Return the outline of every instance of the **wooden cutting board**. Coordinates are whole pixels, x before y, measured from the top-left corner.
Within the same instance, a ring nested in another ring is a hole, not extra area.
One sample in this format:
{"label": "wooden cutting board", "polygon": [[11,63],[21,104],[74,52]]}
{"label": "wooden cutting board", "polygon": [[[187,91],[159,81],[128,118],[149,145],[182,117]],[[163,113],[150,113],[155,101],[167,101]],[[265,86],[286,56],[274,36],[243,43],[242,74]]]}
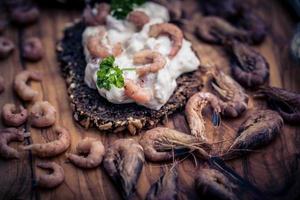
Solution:
{"label": "wooden cutting board", "polygon": [[[40,92],[39,99],[48,101],[58,110],[58,124],[68,128],[72,135],[72,145],[68,152],[74,152],[77,143],[83,138],[88,136],[100,138],[106,147],[117,138],[132,137],[124,133],[112,134],[101,133],[95,129],[86,130],[74,122],[68,98],[65,82],[61,76],[55,53],[56,43],[62,36],[62,31],[68,22],[72,22],[80,16],[80,11],[69,11],[57,9],[42,9],[39,23],[25,29],[12,27],[4,33],[19,47],[27,36],[37,36],[41,38],[45,49],[45,56],[43,60],[37,63],[27,63],[20,56],[20,48],[16,49],[12,56],[5,60],[0,61],[0,74],[4,76],[6,83],[6,91],[0,95],[0,107],[9,102],[21,103],[12,90],[12,84],[14,76],[23,69],[37,70],[44,74],[42,83],[32,82],[32,87]],[[57,188],[52,190],[42,190],[34,187],[34,181],[37,174],[42,173],[35,165],[41,160],[28,153],[24,153],[21,159],[9,161],[0,160],[0,199],[121,199],[118,191],[104,171],[102,167],[91,170],[81,170],[68,163],[64,154],[52,159],[62,165],[65,171],[65,182]],[[273,199],[300,199],[300,163],[298,159],[300,154],[300,128],[296,126],[285,125],[283,131],[272,144],[249,156],[227,163],[239,174],[251,182]],[[265,42],[256,48],[265,56],[270,65],[270,85],[281,87],[295,91],[300,92],[300,66],[291,60],[288,53],[288,47],[295,22],[285,8],[277,1],[269,0],[263,1],[251,0],[251,4],[255,9],[265,20],[269,27],[269,34]],[[193,177],[198,173],[201,162],[196,167],[194,160],[189,157],[178,162],[177,167],[179,174],[179,199],[198,199],[193,184]],[[173,163],[155,164],[146,162],[138,182],[135,199],[144,199],[149,187],[165,172],[172,167]],[[228,61],[221,47],[208,45],[200,42],[190,34],[186,36],[197,44],[195,48],[203,64],[214,63],[228,72]],[[234,120],[223,120],[220,129],[214,129],[208,124],[208,135],[211,141],[225,141],[216,146],[216,152],[225,148],[232,139],[241,122],[247,116],[247,112],[242,118]],[[28,143],[46,142],[56,138],[52,128],[40,130],[24,125],[24,129],[31,132],[31,138],[24,141]],[[179,112],[168,118],[167,126],[188,133],[189,131],[183,114]],[[261,108],[265,107],[265,103],[256,101],[249,101],[250,109]],[[16,147],[21,144],[12,144]],[[28,107],[32,106],[24,104]]]}

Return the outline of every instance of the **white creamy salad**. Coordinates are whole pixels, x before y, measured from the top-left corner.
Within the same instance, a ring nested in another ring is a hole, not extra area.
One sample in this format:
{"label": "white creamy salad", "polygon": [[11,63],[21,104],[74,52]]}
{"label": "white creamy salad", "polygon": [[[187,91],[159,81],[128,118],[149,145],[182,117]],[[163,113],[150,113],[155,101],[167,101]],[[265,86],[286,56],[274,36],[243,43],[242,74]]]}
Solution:
{"label": "white creamy salad", "polygon": [[[142,50],[148,49],[156,51],[162,54],[167,60],[166,65],[156,73],[150,73],[142,77],[143,81],[142,87],[152,96],[149,102],[142,104],[144,106],[151,109],[159,110],[168,100],[173,93],[177,85],[176,80],[181,74],[196,70],[200,64],[200,61],[192,50],[190,41],[183,39],[182,47],[177,54],[171,60],[168,56],[171,48],[172,42],[168,36],[160,36],[156,38],[148,36],[149,29],[151,25],[170,21],[169,20],[169,14],[166,8],[158,4],[150,2],[146,2],[141,6],[134,9],[145,12],[149,16],[150,20],[141,30],[137,29],[134,24],[126,20],[119,20],[110,15],[107,16],[105,29],[108,31],[102,41],[102,43],[110,47],[117,43],[122,43],[123,52],[119,56],[115,57],[115,64],[119,66],[119,68],[134,68],[139,66],[133,63],[133,55]],[[87,38],[98,33],[99,31],[99,27],[95,26],[93,27],[87,27],[83,34],[83,41],[84,51],[87,63],[85,74],[85,83],[91,88],[97,89],[100,95],[112,103],[119,104],[134,102],[134,100],[126,96],[124,92],[124,88],[118,88],[114,86],[109,90],[102,88],[97,88],[97,72],[102,59],[92,59],[87,48]],[[124,79],[129,79],[137,83],[138,83],[140,78],[134,70],[129,71],[124,71]]]}

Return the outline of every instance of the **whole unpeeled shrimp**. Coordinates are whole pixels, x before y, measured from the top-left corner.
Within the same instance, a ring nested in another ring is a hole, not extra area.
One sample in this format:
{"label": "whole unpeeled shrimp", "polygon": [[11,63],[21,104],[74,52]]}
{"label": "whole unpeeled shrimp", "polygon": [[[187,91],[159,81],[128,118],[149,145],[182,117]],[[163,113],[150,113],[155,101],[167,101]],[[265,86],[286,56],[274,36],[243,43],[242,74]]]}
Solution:
{"label": "whole unpeeled shrimp", "polygon": [[221,107],[220,100],[214,95],[210,93],[204,92],[199,92],[195,94],[188,100],[188,101],[185,108],[185,113],[191,132],[191,134],[202,139],[204,141],[208,140],[207,139],[205,135],[205,121],[202,115],[203,110],[209,103],[213,110],[213,116],[216,116],[213,122],[217,122],[214,124],[218,125],[220,121],[219,113],[221,112]]}
{"label": "whole unpeeled shrimp", "polygon": [[4,84],[4,80],[2,76],[0,76],[0,95],[5,89]]}
{"label": "whole unpeeled shrimp", "polygon": [[267,80],[269,76],[269,66],[267,62],[263,56],[248,45],[236,41],[232,41],[228,43],[230,51],[232,58],[231,67],[232,65],[232,74],[235,79],[242,85],[249,88],[255,88],[264,84]]}
{"label": "whole unpeeled shrimp", "polygon": [[210,90],[212,90],[214,94],[216,94],[221,100],[222,114],[226,117],[237,117],[241,115],[248,107],[248,96],[245,91],[237,82],[220,70],[219,70],[215,68],[213,70],[209,72],[209,82]]}
{"label": "whole unpeeled shrimp", "polygon": [[74,154],[67,154],[67,158],[75,165],[82,168],[94,168],[100,165],[103,159],[103,158],[105,151],[104,147],[101,141],[93,138],[86,138],[84,139],[78,143],[76,150],[78,154],[89,154],[85,157]]}
{"label": "whole unpeeled shrimp", "polygon": [[163,56],[163,55],[158,52],[150,50],[143,50],[139,52],[135,54],[134,53],[133,60],[134,64],[140,65],[141,64],[149,64],[144,66],[138,67],[137,66],[136,71],[139,76],[143,76],[150,73],[156,73],[165,66],[167,61],[166,60]]}
{"label": "whole unpeeled shrimp", "polygon": [[0,130],[0,157],[7,158],[5,159],[10,159],[19,158],[19,152],[13,148],[9,147],[8,144],[13,141],[18,141],[20,142],[24,140],[24,136],[22,132],[17,129],[13,128],[7,128],[9,129],[4,129]]}
{"label": "whole unpeeled shrimp", "polygon": [[32,126],[39,127],[39,128],[46,127],[50,126],[54,124],[56,120],[56,110],[49,102],[45,101],[39,101],[35,102],[30,111],[29,118],[30,116],[30,121]]}
{"label": "whole unpeeled shrimp", "polygon": [[105,169],[108,174],[117,186],[120,188],[123,199],[130,199],[131,195],[135,191],[135,187],[143,167],[144,161],[145,161],[144,156],[143,148],[136,141],[132,139],[119,139],[114,142],[107,150],[104,158],[103,163]]}
{"label": "whole unpeeled shrimp", "polygon": [[105,45],[104,45],[102,41],[106,34],[106,29],[103,27],[98,27],[98,33],[95,35],[89,36],[87,39],[87,48],[92,57],[101,58],[105,58],[111,55],[115,56],[116,57],[122,53],[122,47],[121,43],[116,43],[112,48],[110,52],[110,49]]}
{"label": "whole unpeeled shrimp", "polygon": [[71,137],[69,131],[66,129],[60,127],[56,127],[54,131],[58,136],[58,139],[47,143],[31,144],[27,146],[22,146],[20,147],[24,150],[31,150],[31,152],[39,157],[43,158],[56,156],[62,153],[67,150],[70,145],[71,141]]}
{"label": "whole unpeeled shrimp", "polygon": [[208,168],[203,168],[199,173],[197,177],[195,182],[197,191],[201,197],[203,197],[209,199],[231,200],[239,200],[233,191],[233,189],[237,186],[231,182],[225,175],[218,171],[214,169]]}
{"label": "whole unpeeled shrimp", "polygon": [[136,102],[142,104],[149,102],[151,98],[151,94],[146,90],[148,89],[143,88],[139,85],[133,81],[129,79],[128,79],[126,81],[125,79],[125,84],[124,88],[126,90],[124,91],[126,96],[132,99]]}
{"label": "whole unpeeled shrimp", "polygon": [[248,33],[233,26],[229,23],[221,18],[217,17],[204,17],[199,23],[197,27],[197,33],[200,38],[205,41],[211,43],[219,44],[223,44],[226,40],[231,39],[237,39],[243,41],[247,41],[248,37]]}
{"label": "whole unpeeled shrimp", "polygon": [[183,40],[183,34],[180,28],[179,29],[176,25],[169,23],[162,23],[158,24],[155,24],[150,27],[149,34],[150,37],[158,37],[162,35],[166,35],[169,36],[172,41],[172,47],[169,54],[169,57],[172,58],[177,55],[182,46]]}
{"label": "whole unpeeled shrimp", "polygon": [[262,87],[258,92],[259,95],[263,95],[267,97],[267,100],[270,107],[278,112],[286,122],[294,124],[299,124],[300,120],[300,94],[289,91],[288,91],[284,89],[273,87]]}
{"label": "whole unpeeled shrimp", "polygon": [[38,94],[38,92],[32,89],[27,83],[30,80],[41,81],[41,74],[37,72],[25,70],[16,75],[14,82],[14,88],[16,92],[21,99],[25,101],[32,101]]}
{"label": "whole unpeeled shrimp", "polygon": [[187,154],[195,151],[197,156],[204,159],[208,159],[209,157],[208,151],[210,150],[210,145],[208,144],[200,138],[185,134],[176,130],[162,127],[158,127],[153,129],[152,129],[143,134],[142,138],[140,139],[140,143],[144,150],[145,156],[148,160],[156,162],[164,161],[168,161],[175,157],[175,158],[179,156]]}
{"label": "whole unpeeled shrimp", "polygon": [[15,104],[5,104],[2,109],[2,118],[5,125],[10,126],[18,127],[19,126],[26,122],[28,115],[28,111],[22,106],[21,105],[17,107]]}
{"label": "whole unpeeled shrimp", "polygon": [[131,12],[130,12],[127,17],[128,21],[132,22],[138,29],[142,29],[144,25],[148,23],[150,21],[149,17],[145,12],[136,10]]}
{"label": "whole unpeeled shrimp", "polygon": [[64,172],[63,168],[61,166],[54,162],[49,162],[41,162],[37,164],[37,168],[38,167],[42,169],[47,169],[53,171],[49,174],[43,174],[37,175],[36,180],[37,186],[41,187],[42,188],[54,188],[61,184],[64,180],[65,179]]}
{"label": "whole unpeeled shrimp", "polygon": [[232,145],[228,149],[222,157],[226,160],[233,159],[240,156],[245,154],[250,151],[267,145],[279,134],[283,126],[283,120],[280,115],[276,112],[271,110],[255,110],[241,125],[237,133],[237,136]]}

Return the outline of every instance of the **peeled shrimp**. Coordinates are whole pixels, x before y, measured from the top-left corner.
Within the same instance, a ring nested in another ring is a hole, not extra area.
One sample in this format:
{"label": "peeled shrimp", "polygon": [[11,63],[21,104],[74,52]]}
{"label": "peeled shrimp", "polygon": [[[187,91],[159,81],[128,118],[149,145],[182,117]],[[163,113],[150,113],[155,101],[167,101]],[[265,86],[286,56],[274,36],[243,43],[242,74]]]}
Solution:
{"label": "peeled shrimp", "polygon": [[104,167],[108,174],[117,186],[120,188],[123,199],[130,199],[131,195],[135,190],[135,186],[142,170],[144,162],[144,157],[143,148],[135,140],[131,139],[119,139],[114,142],[107,150],[103,161]]}
{"label": "peeled shrimp", "polygon": [[41,81],[41,74],[37,72],[25,70],[16,75],[14,83],[14,88],[16,92],[21,99],[25,101],[32,101],[38,94],[38,92],[34,90],[28,85],[27,86],[27,81],[31,80],[40,81]]}
{"label": "peeled shrimp", "polygon": [[92,57],[101,58],[105,58],[111,55],[112,55],[116,57],[122,53],[122,47],[121,43],[116,43],[113,47],[111,51],[111,53],[108,47],[103,44],[102,41],[106,34],[106,29],[102,27],[99,27],[99,29],[98,34],[94,35],[88,37],[87,42],[87,48]]}
{"label": "peeled shrimp", "polygon": [[28,111],[22,106],[21,105],[18,107],[14,104],[5,104],[2,109],[2,117],[4,124],[8,126],[12,126],[17,127],[23,124],[27,119],[28,115]]}
{"label": "peeled shrimp", "polygon": [[172,41],[172,46],[171,50],[169,54],[169,57],[172,58],[177,55],[182,46],[183,40],[183,34],[180,28],[179,29],[176,25],[169,23],[162,23],[158,24],[155,24],[150,27],[149,36],[152,37],[157,37],[161,35],[168,35]]}
{"label": "peeled shrimp", "polygon": [[124,87],[125,91],[125,95],[132,99],[138,103],[143,104],[149,102],[151,98],[151,96],[148,91],[137,84],[133,82],[134,81],[127,79],[129,80],[125,80],[125,85]]}
{"label": "peeled shrimp", "polygon": [[67,150],[70,145],[71,141],[71,137],[69,131],[66,129],[60,127],[56,127],[54,132],[58,135],[58,139],[47,143],[39,144],[33,144],[26,146],[22,146],[20,147],[24,150],[31,150],[31,152],[39,157],[43,158],[56,156],[62,153]]}
{"label": "peeled shrimp", "polygon": [[54,188],[61,184],[64,180],[65,179],[64,172],[63,168],[61,166],[54,162],[41,162],[37,164],[37,168],[38,167],[42,169],[48,169],[52,171],[50,174],[47,174],[37,175],[36,179],[37,185],[38,186],[42,188]]}
{"label": "peeled shrimp", "polygon": [[19,158],[19,152],[16,150],[8,146],[8,142],[9,143],[13,141],[23,141],[24,139],[23,133],[17,129],[13,128],[7,128],[9,129],[4,129],[0,130],[0,157],[7,158],[5,159],[10,159]]}
{"label": "peeled shrimp", "polygon": [[205,135],[205,122],[202,115],[202,111],[207,105],[209,103],[213,109],[214,114],[212,114],[216,116],[216,124],[219,124],[220,119],[219,114],[221,111],[221,107],[219,99],[214,95],[210,93],[203,92],[199,92],[195,94],[188,100],[188,101],[185,108],[185,112],[186,116],[191,132],[191,134],[197,137],[198,137],[204,141],[208,140],[207,139]]}
{"label": "peeled shrimp", "polygon": [[79,142],[76,149],[78,154],[89,154],[85,157],[74,154],[67,154],[67,158],[75,165],[82,168],[94,168],[100,165],[102,161],[105,151],[104,147],[101,141],[93,138],[86,138]]}
{"label": "peeled shrimp", "polygon": [[35,102],[30,111],[30,121],[33,126],[41,128],[50,126],[54,124],[56,120],[56,110],[49,102],[45,101],[37,101],[39,102]]}
{"label": "peeled shrimp", "polygon": [[226,117],[237,117],[241,115],[248,107],[248,96],[245,91],[237,82],[220,70],[216,69],[214,69],[210,72],[209,79],[209,85],[211,90],[221,99],[222,115]]}
{"label": "peeled shrimp", "polygon": [[128,21],[132,22],[138,29],[144,28],[142,27],[150,21],[149,17],[145,12],[136,10],[134,11],[133,11],[129,13],[127,19],[128,17]]}
{"label": "peeled shrimp", "polygon": [[238,200],[238,199],[233,191],[233,189],[237,186],[231,182],[225,175],[218,171],[214,169],[206,168],[200,170],[198,177],[196,179],[196,188],[200,196],[208,199],[233,200]]}
{"label": "peeled shrimp", "polygon": [[148,64],[148,65],[137,67],[136,71],[139,76],[143,76],[150,73],[156,73],[166,65],[166,60],[163,56],[163,55],[158,52],[157,52],[150,50],[144,50],[135,54],[133,58],[133,62],[138,65],[141,64]]}
{"label": "peeled shrimp", "polygon": [[2,76],[0,76],[0,95],[5,89],[4,84],[4,80]]}
{"label": "peeled shrimp", "polygon": [[200,138],[185,134],[176,130],[162,127],[158,127],[153,129],[152,129],[143,134],[142,138],[140,139],[140,143],[144,150],[145,156],[148,160],[156,162],[164,161],[168,161],[175,157],[175,158],[181,155],[184,155],[195,151],[197,156],[204,159],[208,159],[210,155],[206,152],[210,150],[210,145],[208,144]]}

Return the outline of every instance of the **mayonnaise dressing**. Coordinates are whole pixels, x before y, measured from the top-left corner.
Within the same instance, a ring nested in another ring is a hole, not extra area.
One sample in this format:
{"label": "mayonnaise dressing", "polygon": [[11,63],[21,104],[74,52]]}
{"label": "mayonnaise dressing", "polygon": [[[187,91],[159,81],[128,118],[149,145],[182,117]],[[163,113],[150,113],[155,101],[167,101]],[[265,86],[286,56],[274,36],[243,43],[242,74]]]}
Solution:
{"label": "mayonnaise dressing", "polygon": [[[118,20],[109,14],[106,19],[106,27],[107,31],[105,36],[101,41],[108,49],[112,50],[112,46],[117,43],[121,43],[123,48],[123,53],[115,58],[115,63],[121,68],[136,67],[138,66],[133,64],[133,55],[138,52],[145,49],[150,49],[161,53],[166,58],[167,62],[164,68],[157,73],[150,73],[143,78],[143,88],[152,96],[151,100],[143,105],[148,108],[158,110],[165,104],[173,93],[177,86],[176,79],[182,74],[196,70],[200,64],[200,61],[192,50],[190,42],[184,39],[181,48],[175,57],[171,59],[168,56],[172,43],[170,39],[166,36],[161,36],[157,38],[149,37],[148,34],[150,26],[154,24],[161,23],[169,21],[169,14],[166,8],[155,3],[148,2],[134,9],[145,12],[149,16],[150,20],[140,31],[136,30],[135,26],[126,20]],[[102,96],[112,103],[119,104],[134,102],[134,100],[127,97],[124,92],[124,88],[117,88],[113,86],[109,91],[96,87],[97,77],[96,73],[99,68],[100,59],[92,59],[86,47],[87,39],[89,36],[97,34],[102,27],[87,27],[83,34],[83,41],[84,53],[86,58],[87,64],[85,71],[85,82],[90,88],[97,89],[100,95]],[[124,71],[124,79],[130,79],[136,82],[140,79],[135,71]]]}

